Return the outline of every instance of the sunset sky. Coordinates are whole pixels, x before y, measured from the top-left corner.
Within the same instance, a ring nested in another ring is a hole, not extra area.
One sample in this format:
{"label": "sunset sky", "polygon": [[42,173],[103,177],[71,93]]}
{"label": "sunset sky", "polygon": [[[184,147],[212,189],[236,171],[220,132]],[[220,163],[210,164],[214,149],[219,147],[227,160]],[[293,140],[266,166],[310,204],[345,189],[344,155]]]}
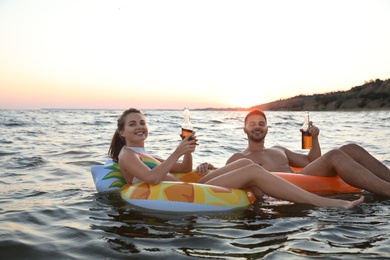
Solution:
{"label": "sunset sky", "polygon": [[181,109],[185,106],[192,108],[217,107],[247,107],[301,94],[311,94],[350,89],[372,79],[390,79],[390,1],[366,0],[337,0],[315,1],[311,0],[235,1],[221,0],[174,1],[58,0],[0,0],[0,109],[77,108],[124,109],[130,107],[145,109]]}

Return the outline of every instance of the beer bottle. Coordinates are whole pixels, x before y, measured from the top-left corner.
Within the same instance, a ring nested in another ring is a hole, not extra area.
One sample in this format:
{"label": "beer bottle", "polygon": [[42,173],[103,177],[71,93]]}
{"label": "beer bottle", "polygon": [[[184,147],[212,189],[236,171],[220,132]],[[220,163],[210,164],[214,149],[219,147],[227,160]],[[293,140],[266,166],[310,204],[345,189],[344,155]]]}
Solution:
{"label": "beer bottle", "polygon": [[306,111],[304,117],[304,122],[300,130],[302,134],[302,149],[311,149],[312,145],[312,137],[310,133],[309,132],[309,126],[310,122],[309,117],[309,113],[310,112]]}
{"label": "beer bottle", "polygon": [[193,126],[190,121],[190,113],[188,108],[185,108],[184,111],[184,123],[182,125],[182,138],[184,139],[187,135],[192,133],[193,131]]}

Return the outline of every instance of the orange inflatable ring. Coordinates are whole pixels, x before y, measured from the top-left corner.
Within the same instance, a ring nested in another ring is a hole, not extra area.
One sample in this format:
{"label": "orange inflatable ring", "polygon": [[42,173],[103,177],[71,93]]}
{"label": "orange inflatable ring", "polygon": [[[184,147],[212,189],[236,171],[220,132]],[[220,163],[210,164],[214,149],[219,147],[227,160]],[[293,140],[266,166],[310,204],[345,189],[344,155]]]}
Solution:
{"label": "orange inflatable ring", "polygon": [[318,194],[331,194],[350,193],[354,193],[361,192],[361,189],[351,186],[343,181],[340,177],[336,176],[334,177],[330,177],[312,176],[293,173],[285,173],[275,172],[274,174],[295,185],[307,191]]}

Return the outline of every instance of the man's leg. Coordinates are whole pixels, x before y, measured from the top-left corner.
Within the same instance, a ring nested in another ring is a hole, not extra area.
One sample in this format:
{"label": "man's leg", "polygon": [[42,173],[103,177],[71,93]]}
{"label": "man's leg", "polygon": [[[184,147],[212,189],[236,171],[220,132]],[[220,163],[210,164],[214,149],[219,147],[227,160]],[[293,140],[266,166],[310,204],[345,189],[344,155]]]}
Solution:
{"label": "man's leg", "polygon": [[378,160],[366,151],[365,149],[358,145],[354,144],[350,144],[342,146],[341,145],[340,149],[354,160],[360,164],[374,174],[380,178],[388,182],[390,182],[390,169],[383,164]]}
{"label": "man's leg", "polygon": [[303,169],[302,168],[301,174],[329,177],[339,175],[344,181],[352,186],[385,196],[390,196],[390,183],[383,180],[359,163],[354,160],[340,149],[335,149],[326,153],[311,163]]}

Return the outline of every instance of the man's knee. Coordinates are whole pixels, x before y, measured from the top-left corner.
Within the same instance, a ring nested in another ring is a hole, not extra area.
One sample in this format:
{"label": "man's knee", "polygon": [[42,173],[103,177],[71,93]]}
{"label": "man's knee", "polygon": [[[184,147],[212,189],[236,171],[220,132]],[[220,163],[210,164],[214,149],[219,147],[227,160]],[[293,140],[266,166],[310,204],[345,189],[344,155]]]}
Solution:
{"label": "man's knee", "polygon": [[348,144],[347,144],[340,147],[339,149],[345,153],[350,154],[357,151],[362,150],[362,147],[356,144],[352,143]]}
{"label": "man's knee", "polygon": [[341,161],[339,160],[344,160],[347,155],[346,156],[345,152],[340,149],[333,149],[323,155],[324,159],[328,161],[330,163],[338,163]]}

